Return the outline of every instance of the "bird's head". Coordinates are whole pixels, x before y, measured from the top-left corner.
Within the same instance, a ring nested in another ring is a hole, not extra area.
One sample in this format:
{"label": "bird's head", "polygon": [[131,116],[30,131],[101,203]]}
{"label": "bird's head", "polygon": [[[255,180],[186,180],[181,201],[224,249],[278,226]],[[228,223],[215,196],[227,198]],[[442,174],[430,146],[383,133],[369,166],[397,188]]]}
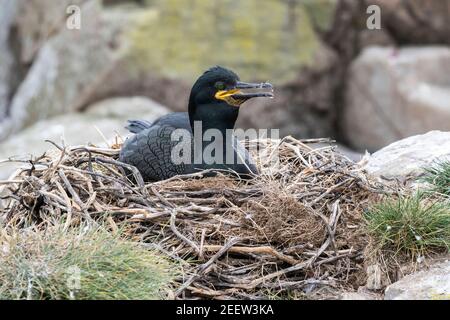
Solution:
{"label": "bird's head", "polygon": [[189,113],[191,124],[197,120],[221,123],[233,127],[239,111],[239,107],[245,102],[250,99],[260,97],[273,98],[273,88],[271,84],[267,83],[248,83],[240,81],[238,75],[232,71],[222,67],[216,66],[208,70],[201,76],[198,79],[193,86],[191,91],[189,103]]}

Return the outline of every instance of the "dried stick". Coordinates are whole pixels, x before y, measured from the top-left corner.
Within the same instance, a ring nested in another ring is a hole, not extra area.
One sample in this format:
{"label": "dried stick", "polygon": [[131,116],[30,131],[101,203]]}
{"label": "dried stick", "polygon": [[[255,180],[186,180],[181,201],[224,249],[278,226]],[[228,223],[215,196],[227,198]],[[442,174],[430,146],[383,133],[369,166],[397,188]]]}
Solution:
{"label": "dried stick", "polygon": [[[245,254],[253,253],[254,254],[266,254],[274,256],[281,260],[286,262],[292,265],[299,263],[299,261],[289,256],[284,254],[277,251],[273,248],[269,246],[262,246],[260,247],[231,247],[228,251],[232,253]],[[223,247],[216,245],[206,245],[203,247],[205,251],[218,251]]]}
{"label": "dried stick", "polygon": [[214,262],[218,259],[225,253],[235,244],[239,242],[241,240],[238,238],[231,238],[220,250],[205,263],[199,266],[197,272],[190,277],[175,293],[175,297],[177,297],[188,287],[198,278],[202,276],[207,273],[209,268],[213,265]]}
{"label": "dried stick", "polygon": [[190,240],[179,232],[175,224],[177,212],[176,210],[172,210],[170,221],[170,227],[173,233],[184,242],[190,246],[192,248],[193,248],[197,256],[200,254],[200,250],[198,246],[194,242]]}

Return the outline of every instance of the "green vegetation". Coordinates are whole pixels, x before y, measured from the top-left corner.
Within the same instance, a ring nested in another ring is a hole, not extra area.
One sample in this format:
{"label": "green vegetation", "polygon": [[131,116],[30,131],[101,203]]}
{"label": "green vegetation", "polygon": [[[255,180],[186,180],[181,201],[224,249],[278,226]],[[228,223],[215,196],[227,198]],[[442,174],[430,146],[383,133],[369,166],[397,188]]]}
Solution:
{"label": "green vegetation", "polygon": [[402,197],[398,199],[388,199],[380,203],[375,205],[365,214],[368,230],[375,239],[381,248],[391,249],[398,253],[406,253],[412,256],[420,255],[428,251],[450,248],[450,203],[443,201],[432,201],[428,199],[422,194]]}
{"label": "green vegetation", "polygon": [[[280,82],[291,80],[296,76],[299,67],[310,64],[319,44],[312,27],[308,13],[313,5],[310,1],[249,0],[245,1],[221,0],[214,1],[194,0],[189,1],[171,0],[148,0],[148,7],[136,21],[136,25],[130,36],[132,47],[132,61],[140,68],[148,68],[166,76],[179,77],[191,81],[210,66],[220,64],[239,71],[240,77],[251,80],[276,80]],[[332,17],[327,12],[334,6],[334,2],[321,0],[319,10],[312,10],[320,15],[313,18],[323,24]]]}
{"label": "green vegetation", "polygon": [[157,254],[129,241],[124,240],[100,227],[90,228],[86,226],[74,229],[65,230],[60,225],[43,230],[31,229],[18,230],[12,235],[7,233],[5,229],[0,229],[0,299],[157,299],[164,298],[165,294],[164,290],[168,288],[176,272],[175,268],[166,260]]}
{"label": "green vegetation", "polygon": [[425,182],[429,183],[431,187],[430,190],[435,193],[443,195],[450,196],[450,161],[443,161],[435,164],[435,165],[425,169],[425,176],[421,179]]}

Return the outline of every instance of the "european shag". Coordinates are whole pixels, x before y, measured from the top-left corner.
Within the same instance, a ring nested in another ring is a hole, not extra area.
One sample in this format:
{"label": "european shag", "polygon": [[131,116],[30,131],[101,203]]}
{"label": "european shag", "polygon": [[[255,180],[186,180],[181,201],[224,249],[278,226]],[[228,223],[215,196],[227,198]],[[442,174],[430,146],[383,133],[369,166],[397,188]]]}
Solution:
{"label": "european shag", "polygon": [[[247,100],[257,97],[273,97],[273,87],[268,83],[243,83],[233,71],[217,66],[208,70],[196,81],[191,90],[188,107],[188,112],[175,112],[161,117],[152,123],[144,120],[130,120],[127,129],[135,134],[125,141],[120,153],[120,161],[135,166],[140,172],[145,181],[157,181],[167,179],[176,175],[188,174],[208,169],[233,171],[241,177],[247,177],[258,173],[255,165],[247,150],[243,147],[232,133],[239,113],[239,107]],[[202,156],[196,159],[194,155],[204,155],[211,141],[204,141],[203,134],[209,129],[213,129],[224,137],[218,141],[211,140],[222,145],[212,153],[212,160]],[[187,147],[179,153],[182,157],[187,149],[189,154],[188,161],[181,161],[173,158],[182,147]],[[185,131],[190,139],[174,138],[174,133]],[[217,152],[223,152],[222,157],[215,157]]]}

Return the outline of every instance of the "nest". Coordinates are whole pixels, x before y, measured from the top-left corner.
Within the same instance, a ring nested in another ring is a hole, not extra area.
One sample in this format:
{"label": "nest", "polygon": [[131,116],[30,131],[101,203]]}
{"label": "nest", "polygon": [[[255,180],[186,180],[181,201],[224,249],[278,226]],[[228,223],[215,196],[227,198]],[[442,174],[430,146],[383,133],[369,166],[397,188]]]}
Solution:
{"label": "nest", "polygon": [[[325,140],[296,140],[288,136],[281,140],[262,140],[247,142],[257,150],[256,158],[261,174],[253,179],[242,181],[229,174],[219,174],[213,177],[203,177],[204,172],[172,178],[166,181],[144,184],[138,170],[117,161],[120,144],[105,149],[93,146],[73,147],[62,147],[55,144],[56,149],[32,161],[29,168],[19,169],[9,181],[2,182],[3,208],[0,213],[2,219],[19,227],[34,224],[45,224],[63,217],[68,227],[84,220],[92,221],[106,220],[113,229],[123,230],[125,236],[146,246],[160,251],[180,263],[184,271],[171,298],[233,298],[256,299],[271,296],[294,297],[326,288],[334,290],[353,290],[365,282],[364,253],[368,240],[363,228],[362,213],[380,190],[372,185],[358,166],[330,146],[317,149],[309,144]],[[133,173],[133,179],[126,176],[124,168]],[[277,152],[277,162],[272,161]]]}

